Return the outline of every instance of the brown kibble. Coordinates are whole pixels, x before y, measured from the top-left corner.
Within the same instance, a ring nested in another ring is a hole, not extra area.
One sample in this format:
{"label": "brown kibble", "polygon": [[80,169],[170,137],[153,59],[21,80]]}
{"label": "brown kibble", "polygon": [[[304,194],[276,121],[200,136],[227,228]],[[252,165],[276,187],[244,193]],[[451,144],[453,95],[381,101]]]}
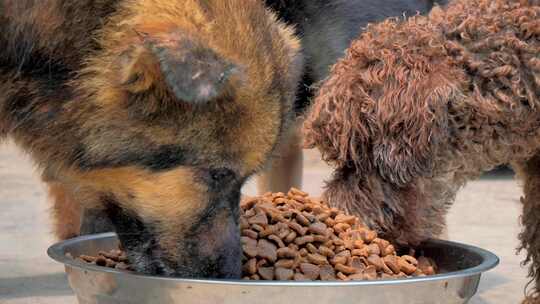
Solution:
{"label": "brown kibble", "polygon": [[249,229],[246,229],[242,230],[242,236],[246,236],[248,237],[256,240],[258,237],[258,233],[255,231]]}
{"label": "brown kibble", "polygon": [[335,280],[336,277],[334,268],[330,265],[322,265],[320,268],[320,277],[322,281],[328,281]]}
{"label": "brown kibble", "polygon": [[356,221],[356,217],[354,216],[350,216],[343,214],[338,214],[335,218],[336,223],[345,223],[350,225],[354,225]]}
{"label": "brown kibble", "polygon": [[288,222],[289,227],[298,233],[298,234],[303,236],[304,235],[307,233],[307,228],[303,228],[301,225],[296,222]]}
{"label": "brown kibble", "polygon": [[316,248],[313,244],[309,243],[306,245],[306,249],[311,253],[318,253],[318,251],[317,246]]}
{"label": "brown kibble", "polygon": [[299,245],[299,246],[303,245],[307,243],[311,243],[314,242],[314,237],[311,235],[306,235],[308,236],[299,237],[295,240],[295,244]]}
{"label": "brown kibble", "polygon": [[395,247],[392,245],[390,245],[386,247],[384,252],[382,252],[382,254],[383,256],[394,255],[396,254]]}
{"label": "brown kibble", "polygon": [[344,281],[348,281],[350,280],[344,273],[340,272],[337,273],[337,278],[340,280]]}
{"label": "brown kibble", "polygon": [[260,280],[261,279],[259,275],[257,274],[255,274],[251,276],[251,279],[254,280]]}
{"label": "brown kibble", "polygon": [[372,255],[380,255],[381,253],[380,249],[378,245],[374,243],[373,243],[368,246],[368,250],[371,256]]}
{"label": "brown kibble", "polygon": [[241,230],[248,229],[250,227],[249,223],[246,218],[242,217],[240,217],[239,224]]}
{"label": "brown kibble", "polygon": [[268,236],[268,239],[273,241],[277,244],[279,248],[283,248],[286,247],[282,240],[276,235],[272,235]]}
{"label": "brown kibble", "polygon": [[256,224],[260,225],[264,225],[264,226],[268,224],[268,220],[266,214],[265,214],[261,212],[259,214],[258,212],[255,216],[248,218],[248,223],[252,225]]}
{"label": "brown kibble", "polygon": [[99,255],[95,261],[95,264],[99,266],[106,266],[107,264],[107,259],[104,257],[100,256]]}
{"label": "brown kibble", "polygon": [[310,279],[311,280],[315,280],[319,277],[320,271],[320,267],[310,263],[301,263],[300,265],[300,269],[306,278]]}
{"label": "brown kibble", "polygon": [[367,258],[367,260],[370,266],[371,265],[375,266],[377,270],[382,270],[385,266],[383,261],[380,256],[373,254]]}
{"label": "brown kibble", "polygon": [[319,253],[327,257],[334,257],[335,255],[334,251],[327,247],[321,245],[319,248]]}
{"label": "brown kibble", "polygon": [[399,257],[399,262],[400,270],[406,274],[409,275],[413,274],[416,270],[418,268],[407,261],[407,260],[402,257],[400,259]]}
{"label": "brown kibble", "polygon": [[359,249],[363,248],[364,246],[365,248],[364,241],[360,239],[353,241],[354,247],[354,248]]}
{"label": "brown kibble", "polygon": [[338,233],[341,233],[347,231],[347,229],[349,229],[352,227],[348,224],[344,223],[339,223],[333,226],[334,230]]}
{"label": "brown kibble", "polygon": [[325,212],[321,213],[317,215],[316,214],[316,219],[321,222],[325,222],[330,216],[330,213],[328,212]]}
{"label": "brown kibble", "polygon": [[377,238],[377,233],[374,231],[373,231],[366,229],[361,229],[360,232],[362,239],[365,243],[370,244],[373,240]]}
{"label": "brown kibble", "polygon": [[308,253],[307,249],[303,248],[299,250],[299,255],[303,257],[306,257],[307,256],[309,252]]}
{"label": "brown kibble", "polygon": [[324,235],[326,235],[327,231],[326,229],[328,228],[325,223],[320,222],[316,222],[312,224],[308,227],[309,231],[315,234]]}
{"label": "brown kibble", "polygon": [[291,259],[279,259],[274,265],[275,267],[282,268],[289,268],[287,269],[293,268],[294,264],[295,264],[295,260]]}
{"label": "brown kibble", "polygon": [[257,255],[268,260],[274,263],[277,259],[277,246],[274,244],[264,239],[262,239],[258,241],[257,248]]}
{"label": "brown kibble", "polygon": [[320,235],[314,235],[314,240],[315,242],[324,243],[328,241],[328,238],[326,236]]}
{"label": "brown kibble", "polygon": [[346,264],[348,260],[348,258],[347,256],[343,256],[335,255],[330,261],[332,265],[342,264]]}
{"label": "brown kibble", "polygon": [[391,269],[393,273],[398,274],[401,272],[401,268],[399,262],[399,258],[396,256],[390,255],[388,255],[384,257],[383,260],[387,267]]}
{"label": "brown kibble", "polygon": [[292,187],[289,191],[289,193],[293,195],[294,196],[298,196],[305,197],[309,196],[307,195],[309,194],[296,188]]}
{"label": "brown kibble", "polygon": [[[296,274],[295,272],[293,279],[296,281],[306,281],[309,279],[307,278],[302,274],[297,272]],[[314,278],[313,280],[315,280]]]}
{"label": "brown kibble", "polygon": [[377,274],[376,267],[372,265],[366,267],[363,272],[363,276],[365,280],[373,280],[377,279]]}
{"label": "brown kibble", "polygon": [[366,267],[366,263],[361,259],[363,258],[353,257],[350,261],[350,266],[354,268],[359,272],[363,271]]}
{"label": "brown kibble", "polygon": [[241,244],[243,245],[252,246],[256,246],[257,244],[257,240],[246,236],[242,236],[240,239],[241,239]]}
{"label": "brown kibble", "polygon": [[296,238],[297,237],[297,233],[294,231],[292,231],[286,236],[285,241],[285,242],[289,243],[293,242]]}
{"label": "brown kibble", "polygon": [[327,258],[326,257],[319,254],[309,254],[308,253],[307,258],[309,262],[317,265],[321,265],[328,264]]}
{"label": "brown kibble", "polygon": [[435,270],[433,266],[435,264],[432,260],[422,256],[417,259],[418,263],[418,267],[422,272],[423,273],[427,275],[431,275],[435,274]]}
{"label": "brown kibble", "polygon": [[78,257],[85,261],[91,263],[95,263],[97,259],[96,257],[85,255],[81,255]]}
{"label": "brown kibble", "polygon": [[345,274],[353,274],[357,272],[357,270],[356,268],[347,266],[343,264],[336,264],[335,266],[335,270],[341,272]]}
{"label": "brown kibble", "polygon": [[290,269],[277,267],[275,270],[275,275],[277,280],[290,280],[292,279],[294,275],[294,271]]}
{"label": "brown kibble", "polygon": [[323,222],[329,227],[333,227],[336,223],[331,217],[329,217]]}
{"label": "brown kibble", "polygon": [[294,259],[299,254],[294,250],[290,248],[286,247],[285,248],[281,248],[277,249],[277,256],[280,258],[289,258]]}
{"label": "brown kibble", "polygon": [[413,265],[416,266],[418,265],[418,260],[413,257],[409,255],[403,255],[402,258],[403,259]]}
{"label": "brown kibble", "polygon": [[252,275],[256,273],[257,273],[257,260],[254,258],[249,260],[244,264],[243,269],[244,273],[247,273]]}
{"label": "brown kibble", "polygon": [[273,280],[274,278],[275,272],[274,267],[261,267],[258,269],[258,273],[262,279],[267,280]]}
{"label": "brown kibble", "polygon": [[299,213],[299,214],[296,215],[296,218],[297,222],[304,226],[308,226],[310,225],[310,221],[303,215]]}
{"label": "brown kibble", "polygon": [[353,256],[362,256],[367,258],[370,254],[370,252],[368,246],[364,246],[363,248],[359,249],[355,249],[351,252]]}
{"label": "brown kibble", "polygon": [[253,258],[251,257],[256,257],[258,253],[258,249],[257,246],[255,246],[243,245],[242,247],[244,254],[246,254],[248,257]]}

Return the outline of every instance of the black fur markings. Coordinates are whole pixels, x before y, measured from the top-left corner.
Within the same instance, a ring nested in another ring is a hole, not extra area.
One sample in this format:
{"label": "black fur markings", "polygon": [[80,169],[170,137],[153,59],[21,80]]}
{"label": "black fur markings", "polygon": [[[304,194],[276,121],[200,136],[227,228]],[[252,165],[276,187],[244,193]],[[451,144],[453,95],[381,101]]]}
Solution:
{"label": "black fur markings", "polygon": [[172,169],[181,166],[193,166],[198,164],[199,162],[194,151],[180,146],[172,145],[165,145],[154,148],[150,147],[146,150],[142,150],[129,151],[122,154],[112,156],[108,159],[92,160],[85,150],[81,145],[77,150],[75,162],[81,170],[91,170],[109,168],[115,168],[129,166],[137,166],[154,171],[163,171]]}

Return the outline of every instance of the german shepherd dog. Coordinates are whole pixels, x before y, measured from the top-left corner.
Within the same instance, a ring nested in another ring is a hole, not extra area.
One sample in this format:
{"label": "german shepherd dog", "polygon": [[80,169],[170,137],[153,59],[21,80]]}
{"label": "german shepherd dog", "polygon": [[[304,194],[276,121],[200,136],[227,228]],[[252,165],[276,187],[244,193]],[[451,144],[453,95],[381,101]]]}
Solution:
{"label": "german shepherd dog", "polygon": [[[431,4],[422,0],[280,1],[232,0],[0,0],[0,141],[9,137],[32,156],[49,188],[54,207],[55,231],[59,238],[104,231],[113,226],[137,271],[168,276],[239,278],[241,250],[237,226],[240,190],[247,178],[264,168],[274,168],[278,160],[267,166],[273,155],[286,154],[284,146],[302,146],[294,140],[295,118],[305,107],[311,91],[305,88],[325,78],[329,68],[366,23],[394,15],[427,11]],[[304,41],[304,52],[298,37]]]}

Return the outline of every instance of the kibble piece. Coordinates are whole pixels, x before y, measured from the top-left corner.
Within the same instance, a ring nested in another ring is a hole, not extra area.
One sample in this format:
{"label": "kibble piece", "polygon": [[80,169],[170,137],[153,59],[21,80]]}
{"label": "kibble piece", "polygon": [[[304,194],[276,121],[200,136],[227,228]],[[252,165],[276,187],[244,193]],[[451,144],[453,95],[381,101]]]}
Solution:
{"label": "kibble piece", "polygon": [[363,240],[364,242],[369,244],[370,243],[376,238],[377,238],[377,233],[374,231],[369,230],[365,229],[362,229],[360,232]]}
{"label": "kibble piece", "polygon": [[336,255],[330,259],[331,264],[333,265],[342,264],[346,264],[348,259],[348,257],[346,256],[342,256]]}
{"label": "kibble piece", "polygon": [[321,245],[319,248],[319,252],[320,254],[330,258],[335,256],[335,254],[333,250],[325,246]]}
{"label": "kibble piece", "polygon": [[277,267],[275,270],[275,275],[277,280],[290,280],[292,279],[294,275],[294,271],[290,269]]}
{"label": "kibble piece", "polygon": [[380,255],[381,253],[380,248],[377,244],[373,243],[369,245],[368,248],[370,255]]}
{"label": "kibble piece", "polygon": [[320,267],[316,265],[309,263],[301,263],[300,265],[300,269],[306,278],[310,279],[311,280],[315,280],[319,277],[320,271]]}
{"label": "kibble piece", "polygon": [[262,279],[267,280],[273,280],[274,278],[275,272],[274,267],[261,267],[258,269],[258,273]]}
{"label": "kibble piece", "polygon": [[309,231],[315,234],[324,235],[326,235],[328,227],[324,223],[320,222],[316,222],[312,224],[308,227]]}
{"label": "kibble piece", "polygon": [[399,262],[399,258],[396,256],[388,255],[384,257],[383,260],[387,267],[391,269],[395,274],[399,274],[401,272],[401,268]]}
{"label": "kibble piece", "polygon": [[256,257],[258,254],[258,248],[257,246],[243,245],[242,247],[244,254],[251,258],[254,257]]}
{"label": "kibble piece", "polygon": [[320,268],[320,276],[321,280],[326,281],[336,280],[336,276],[335,271],[333,267],[329,265],[322,265]]}
{"label": "kibble piece", "polygon": [[370,266],[371,265],[375,266],[377,270],[382,270],[385,266],[383,261],[380,256],[373,254],[367,258],[367,260]]}
{"label": "kibble piece", "polygon": [[254,258],[249,260],[245,263],[243,269],[244,273],[247,273],[252,275],[256,273],[257,273],[257,260]]}
{"label": "kibble piece", "polygon": [[309,243],[306,245],[306,249],[311,253],[319,253],[319,251],[313,244]]}
{"label": "kibble piece", "polygon": [[246,229],[242,230],[242,236],[246,236],[248,237],[256,240],[258,238],[258,234],[257,232],[250,229]]}
{"label": "kibble piece", "polygon": [[327,258],[326,257],[319,254],[309,254],[308,253],[307,258],[309,262],[317,265],[321,265],[328,264]]}
{"label": "kibble piece", "polygon": [[273,241],[277,244],[279,248],[283,248],[286,247],[282,240],[276,235],[270,235],[268,238],[268,239]]}
{"label": "kibble piece", "polygon": [[351,267],[341,264],[336,264],[335,266],[335,270],[341,272],[345,274],[353,274],[357,272],[356,268]]}
{"label": "kibble piece", "polygon": [[402,258],[403,259],[410,263],[411,264],[415,266],[419,265],[418,264],[418,260],[413,257],[409,255],[403,255]]}
{"label": "kibble piece", "polygon": [[410,263],[407,260],[402,257],[400,258],[399,259],[399,263],[401,272],[404,272],[405,274],[410,275],[414,273],[416,271],[417,267]]}
{"label": "kibble piece", "polygon": [[300,235],[305,235],[307,231],[307,228],[304,228],[299,224],[295,222],[288,222],[289,227],[295,231]]}
{"label": "kibble piece", "polygon": [[297,222],[304,226],[308,226],[310,225],[310,221],[302,214],[298,213],[296,216],[296,220],[299,221]]}
{"label": "kibble piece", "polygon": [[295,240],[295,244],[299,245],[303,245],[307,243],[311,243],[314,242],[314,237],[312,235],[308,235],[306,236],[300,237]]}
{"label": "kibble piece", "polygon": [[264,239],[262,239],[258,241],[257,248],[257,255],[261,257],[262,258],[268,259],[269,261],[274,262],[277,260],[277,246],[270,242]]}
{"label": "kibble piece", "polygon": [[369,265],[371,266],[366,267],[363,272],[363,276],[365,280],[373,280],[377,279],[377,272],[375,266]]}
{"label": "kibble piece", "polygon": [[283,248],[281,248],[277,249],[277,256],[281,258],[294,258],[298,255],[297,251],[287,247]]}
{"label": "kibble piece", "polygon": [[350,280],[344,273],[340,272],[337,273],[337,278],[340,280],[344,281],[348,281]]}
{"label": "kibble piece", "polygon": [[287,269],[293,268],[293,267],[295,264],[295,260],[293,259],[279,259],[274,265],[275,267],[280,268],[289,268]]}
{"label": "kibble piece", "polygon": [[356,272],[361,272],[366,268],[366,264],[362,259],[358,257],[353,257],[355,258],[351,258],[350,262],[350,266],[356,269],[358,271]]}
{"label": "kibble piece", "polygon": [[292,231],[286,236],[285,241],[285,242],[289,243],[293,242],[296,238],[297,237],[297,233],[294,231]]}
{"label": "kibble piece", "polygon": [[335,218],[336,223],[345,223],[351,225],[355,224],[356,220],[356,217],[354,216],[350,216],[343,214],[338,214]]}

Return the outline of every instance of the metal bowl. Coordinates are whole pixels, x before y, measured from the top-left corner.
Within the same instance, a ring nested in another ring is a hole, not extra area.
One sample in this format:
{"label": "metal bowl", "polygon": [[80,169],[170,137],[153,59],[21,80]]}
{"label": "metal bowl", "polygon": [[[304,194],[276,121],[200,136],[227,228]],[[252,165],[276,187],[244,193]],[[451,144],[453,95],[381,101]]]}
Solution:
{"label": "metal bowl", "polygon": [[164,304],[229,304],[255,304],[311,304],[320,303],[361,304],[387,303],[398,304],[458,304],[467,303],[476,292],[482,273],[495,267],[499,261],[497,256],[480,248],[448,241],[432,240],[423,245],[421,249],[425,255],[435,259],[441,269],[441,274],[426,277],[394,280],[339,282],[252,281],[230,280],[198,280],[149,276],[91,265],[66,257],[66,252],[76,257],[82,254],[95,255],[101,250],[109,250],[118,248],[118,240],[114,232],[80,237],[52,245],[48,251],[49,256],[55,260],[64,264],[70,285],[76,294],[80,304],[130,304],[141,303]]}

